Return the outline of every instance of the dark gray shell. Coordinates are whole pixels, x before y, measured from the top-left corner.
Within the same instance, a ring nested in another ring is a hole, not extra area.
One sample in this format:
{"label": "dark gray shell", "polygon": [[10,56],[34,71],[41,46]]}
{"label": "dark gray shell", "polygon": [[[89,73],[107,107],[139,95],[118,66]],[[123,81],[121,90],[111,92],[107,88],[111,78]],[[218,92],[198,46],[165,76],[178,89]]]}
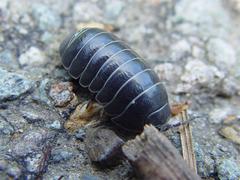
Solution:
{"label": "dark gray shell", "polygon": [[164,124],[170,116],[170,108],[168,102],[167,92],[157,76],[136,53],[114,35],[100,29],[94,28],[86,28],[66,38],[62,43],[60,47],[60,53],[63,65],[65,68],[74,79],[79,79],[79,82],[82,87],[87,87],[89,91],[95,94],[96,101],[103,105],[105,111],[111,118],[114,123],[123,128],[130,131],[142,131],[144,124],[152,124],[156,126]]}

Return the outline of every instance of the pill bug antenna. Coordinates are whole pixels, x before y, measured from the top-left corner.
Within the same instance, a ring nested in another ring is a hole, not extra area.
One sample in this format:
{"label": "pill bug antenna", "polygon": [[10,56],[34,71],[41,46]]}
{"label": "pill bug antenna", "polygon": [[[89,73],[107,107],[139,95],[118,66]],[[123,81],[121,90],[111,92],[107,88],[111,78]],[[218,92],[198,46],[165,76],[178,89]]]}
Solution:
{"label": "pill bug antenna", "polygon": [[173,124],[167,123],[163,125],[160,125],[156,126],[158,130],[162,132],[166,131],[170,129],[177,128],[183,125],[185,125],[197,120],[202,118],[206,118],[208,116],[204,114],[204,115],[195,116],[189,117],[191,118],[185,121],[180,121],[180,120],[176,123]]}

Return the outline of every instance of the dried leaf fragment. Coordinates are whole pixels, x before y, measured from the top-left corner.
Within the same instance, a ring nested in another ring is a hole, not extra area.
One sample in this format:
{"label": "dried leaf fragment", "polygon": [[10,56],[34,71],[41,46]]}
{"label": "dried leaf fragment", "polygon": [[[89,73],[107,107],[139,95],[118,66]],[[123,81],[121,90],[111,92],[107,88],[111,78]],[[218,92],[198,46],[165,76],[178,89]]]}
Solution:
{"label": "dried leaf fragment", "polygon": [[184,102],[184,103],[175,104],[171,105],[171,114],[173,117],[178,115],[182,113],[184,111],[188,109],[189,105],[189,103],[188,102]]}
{"label": "dried leaf fragment", "polygon": [[85,125],[96,115],[102,110],[102,106],[94,102],[90,101],[91,102],[85,102],[77,106],[75,110],[72,114],[69,119],[64,125],[65,129],[66,129],[71,132],[73,132],[77,130],[79,128]]}

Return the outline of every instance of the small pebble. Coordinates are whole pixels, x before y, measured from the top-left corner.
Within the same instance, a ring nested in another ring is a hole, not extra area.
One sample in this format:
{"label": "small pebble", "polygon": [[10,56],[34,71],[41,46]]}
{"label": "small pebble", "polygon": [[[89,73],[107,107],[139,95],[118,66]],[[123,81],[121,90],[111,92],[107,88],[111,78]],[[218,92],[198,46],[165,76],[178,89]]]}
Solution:
{"label": "small pebble", "polygon": [[57,130],[61,129],[61,125],[60,121],[56,120],[51,124],[50,123],[50,128]]}
{"label": "small pebble", "polygon": [[209,61],[215,63],[217,67],[223,70],[227,70],[225,69],[231,70],[236,63],[237,59],[236,58],[236,53],[233,47],[225,41],[221,39],[217,38],[211,38],[208,42],[207,44],[208,56]]}
{"label": "small pebble", "polygon": [[10,135],[14,133],[14,129],[13,126],[10,125],[9,122],[8,122],[0,116],[0,134],[6,135]]}
{"label": "small pebble", "polygon": [[234,125],[232,126],[226,126],[220,129],[219,133],[226,138],[230,140],[235,143],[240,145],[240,134],[239,130],[236,130],[238,129],[234,127]]}
{"label": "small pebble", "polygon": [[26,168],[28,172],[33,173],[38,173],[42,170],[40,169],[39,168],[41,161],[42,163],[43,155],[41,154],[35,154],[37,155],[29,156],[24,160],[26,164]]}
{"label": "small pebble", "polygon": [[88,174],[84,175],[80,178],[83,180],[99,180],[100,178],[96,176],[92,175],[86,175]]}
{"label": "small pebble", "polygon": [[58,150],[53,150],[51,154],[52,159],[51,157],[53,163],[58,163],[60,162],[69,160],[73,155],[74,154],[66,150],[62,149],[56,149]]}
{"label": "small pebble", "polygon": [[232,180],[239,179],[240,177],[240,165],[233,159],[225,159],[221,161],[220,162],[218,166],[217,165],[218,178],[221,180],[230,180],[228,179]]}
{"label": "small pebble", "polygon": [[7,174],[14,179],[17,179],[21,176],[22,172],[20,168],[14,165],[11,165],[11,167],[8,167],[8,169],[6,171]]}
{"label": "small pebble", "polygon": [[55,11],[51,9],[51,6],[47,6],[43,4],[35,3],[32,10],[33,16],[38,25],[41,30],[49,30],[51,31],[56,30],[60,27],[61,23],[61,19],[59,14]]}
{"label": "small pebble", "polygon": [[111,130],[103,127],[99,127],[95,129],[88,129],[86,135],[85,143],[87,152],[91,161],[102,166],[109,166],[116,165],[119,161],[119,159],[121,159],[122,152],[121,147],[124,143],[124,141]]}
{"label": "small pebble", "polygon": [[81,140],[79,141],[83,141],[85,139],[86,135],[86,133],[84,129],[80,128],[75,134],[76,139]]}
{"label": "small pebble", "polygon": [[21,54],[19,58],[19,62],[21,65],[22,66],[40,66],[47,63],[47,58],[44,53],[45,52],[43,52],[39,49],[36,47],[30,47],[25,53]]}
{"label": "small pebble", "polygon": [[55,106],[59,107],[63,107],[65,106],[74,98],[75,94],[73,92],[73,84],[70,82],[62,82],[51,85],[51,88],[49,92],[49,96],[53,99]]}
{"label": "small pebble", "polygon": [[24,76],[17,73],[8,72],[0,67],[0,77],[1,75],[0,82],[0,101],[7,100],[13,100],[17,98],[23,94],[29,91],[30,91],[34,84],[33,81],[30,80],[25,77]]}
{"label": "small pebble", "polygon": [[170,54],[171,59],[174,61],[179,61],[183,59],[183,58],[187,59],[185,58],[191,54],[191,47],[189,43],[185,40],[179,40],[181,41],[177,41],[175,44],[171,45]]}

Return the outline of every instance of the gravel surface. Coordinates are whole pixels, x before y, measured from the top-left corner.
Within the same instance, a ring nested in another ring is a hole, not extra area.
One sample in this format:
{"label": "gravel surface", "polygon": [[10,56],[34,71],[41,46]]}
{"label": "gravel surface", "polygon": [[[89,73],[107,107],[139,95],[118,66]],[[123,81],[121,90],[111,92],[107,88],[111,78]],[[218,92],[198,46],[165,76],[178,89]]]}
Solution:
{"label": "gravel surface", "polygon": [[[8,0],[0,0],[0,7],[0,150],[0,178],[5,179],[33,179],[37,178],[50,179],[130,179],[134,178],[130,165],[124,161],[114,167],[101,169],[91,163],[84,146],[85,133],[84,128],[79,128],[77,133],[69,133],[63,125],[77,106],[90,98],[88,93],[80,89],[78,85],[67,73],[61,65],[58,49],[60,43],[67,34],[79,30],[82,23],[95,22],[112,25],[119,30],[114,33],[124,40],[150,64],[158,74],[161,80],[165,82],[171,103],[179,103],[187,101],[190,103],[189,112],[190,116],[201,116],[192,122],[194,146],[197,162],[198,174],[204,178],[227,179],[240,179],[240,96],[240,33],[239,29],[240,19],[240,0],[234,0],[150,0],[122,1],[118,0],[111,2],[104,0],[77,1],[29,0],[14,1]],[[178,134],[168,135],[178,148],[180,144]]]}

